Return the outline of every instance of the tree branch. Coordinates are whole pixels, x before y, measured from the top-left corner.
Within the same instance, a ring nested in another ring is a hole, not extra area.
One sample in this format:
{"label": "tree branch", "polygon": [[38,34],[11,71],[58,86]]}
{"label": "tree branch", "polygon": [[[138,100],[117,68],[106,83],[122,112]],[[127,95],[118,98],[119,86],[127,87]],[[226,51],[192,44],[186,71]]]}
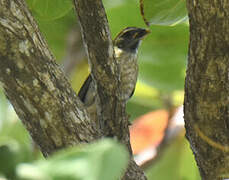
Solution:
{"label": "tree branch", "polygon": [[118,82],[119,72],[118,72],[113,53],[113,47],[108,26],[108,24],[105,12],[103,5],[101,1],[87,0],[75,0],[76,10],[78,14],[78,18],[81,26],[84,43],[88,55],[89,63],[91,68],[91,72],[93,76],[97,86],[97,91],[99,95],[100,99],[97,105],[97,109],[99,109],[99,117],[102,122],[103,126],[103,130],[106,136],[116,136],[120,140],[122,139],[122,135],[127,133],[120,133],[120,125],[122,122],[126,122],[126,129],[128,126],[128,119],[125,110],[125,102],[119,101],[118,98]]}
{"label": "tree branch", "polygon": [[83,106],[60,69],[56,63],[54,58],[48,49],[47,45],[41,35],[35,22],[27,8],[24,0],[0,0],[0,80],[7,96],[19,117],[22,121],[31,135],[33,139],[40,148],[44,155],[47,156],[58,149],[68,146],[72,146],[81,142],[90,142],[98,137],[98,133],[93,127]]}
{"label": "tree branch", "polygon": [[209,180],[222,179],[229,176],[228,149],[229,140],[228,136],[229,132],[229,97],[229,80],[228,76],[229,68],[229,53],[228,49],[229,41],[229,14],[228,10],[229,6],[229,1],[199,1],[187,0],[187,7],[189,12],[190,32],[190,36],[189,55],[185,89],[185,104],[184,114],[186,131],[186,135],[190,143],[201,173],[202,179]]}
{"label": "tree branch", "polygon": [[[132,157],[132,153],[130,145],[129,132],[129,126],[128,117],[126,113],[126,102],[120,100],[119,97],[121,97],[118,90],[119,88],[119,75],[120,75],[118,67],[114,58],[114,52],[110,34],[109,28],[105,11],[101,0],[75,0],[75,5],[78,17],[82,32],[84,43],[88,57],[92,75],[94,79],[97,88],[97,92],[99,96],[99,101],[96,105],[98,110],[98,116],[99,120],[102,125],[102,129],[104,136],[112,137],[116,137],[119,141],[126,145]],[[143,173],[131,158],[127,171],[122,179],[139,179],[137,180],[146,179]]]}
{"label": "tree branch", "polygon": [[[96,128],[85,109],[68,82],[58,65],[57,65],[53,56],[48,49],[47,45],[39,31],[36,23],[28,10],[24,0],[0,0],[0,80],[7,96],[19,117],[44,155],[47,156],[59,149],[69,146],[75,145],[82,142],[90,142],[101,137],[102,132],[106,136],[116,137],[129,148],[130,153],[128,119],[125,110],[125,102],[120,101],[118,92],[119,76],[118,70],[114,60],[112,42],[109,33],[105,12],[101,1],[96,1],[92,0],[88,1],[76,1],[76,7],[82,28],[83,35],[91,66],[93,76],[95,80],[100,100],[97,105],[99,112],[98,114],[101,121],[104,125],[102,131]],[[132,159],[123,179],[146,179],[143,173]]]}

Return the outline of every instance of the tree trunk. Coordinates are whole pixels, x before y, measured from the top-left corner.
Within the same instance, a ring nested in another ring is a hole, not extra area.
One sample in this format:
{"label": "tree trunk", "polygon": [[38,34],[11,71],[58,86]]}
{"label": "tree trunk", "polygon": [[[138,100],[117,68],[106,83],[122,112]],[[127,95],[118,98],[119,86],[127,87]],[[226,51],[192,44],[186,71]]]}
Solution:
{"label": "tree trunk", "polygon": [[188,64],[185,86],[184,114],[186,131],[186,136],[189,141],[199,168],[202,179],[207,180],[211,180],[222,179],[229,176],[229,150],[228,146],[229,142],[229,10],[229,1],[215,1],[207,0],[203,1],[191,0],[187,0],[187,4],[190,26],[190,38]]}
{"label": "tree trunk", "polygon": [[66,146],[76,145],[81,142],[89,142],[97,138],[99,133],[91,124],[90,120],[82,104],[71,87],[60,68],[56,63],[54,58],[48,49],[47,45],[42,37],[34,20],[30,13],[27,9],[24,1],[12,0],[0,0],[0,80],[7,96],[14,108],[17,114],[22,121],[29,132],[33,139],[40,148],[45,157],[51,153]]}
{"label": "tree trunk", "polygon": [[[126,145],[132,155],[130,146],[129,137],[128,120],[125,108],[125,102],[121,102],[118,97],[119,74],[117,66],[114,60],[112,43],[105,12],[101,0],[75,0],[76,7],[80,23],[82,28],[82,32],[91,67],[92,74],[97,85],[99,100],[97,107],[99,110],[98,115],[104,126],[99,130],[90,118],[86,109],[74,92],[55,60],[41,34],[36,23],[28,10],[24,0],[0,0],[0,80],[7,96],[14,108],[17,114],[44,155],[48,156],[59,149],[78,144],[84,142],[88,143],[105,136],[115,137],[122,143]],[[130,162],[123,179],[131,179],[142,180],[146,179],[142,171],[131,158]]]}

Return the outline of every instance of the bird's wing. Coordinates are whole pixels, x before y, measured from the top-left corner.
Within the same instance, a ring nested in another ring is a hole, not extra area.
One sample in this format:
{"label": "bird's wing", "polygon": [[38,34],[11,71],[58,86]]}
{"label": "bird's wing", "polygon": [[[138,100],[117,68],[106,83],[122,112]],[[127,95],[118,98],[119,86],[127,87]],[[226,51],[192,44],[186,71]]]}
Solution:
{"label": "bird's wing", "polygon": [[89,76],[87,78],[79,91],[78,96],[83,103],[85,100],[85,98],[89,89],[90,85],[92,82],[92,77],[90,73]]}
{"label": "bird's wing", "polygon": [[133,93],[131,93],[129,98],[131,98],[133,95],[135,91],[135,87],[132,92]]}

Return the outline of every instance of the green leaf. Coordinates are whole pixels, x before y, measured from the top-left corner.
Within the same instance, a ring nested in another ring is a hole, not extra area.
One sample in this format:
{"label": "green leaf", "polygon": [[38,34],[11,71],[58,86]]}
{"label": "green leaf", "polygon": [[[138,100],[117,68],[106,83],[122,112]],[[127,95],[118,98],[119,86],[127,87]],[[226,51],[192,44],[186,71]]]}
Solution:
{"label": "green leaf", "polygon": [[49,47],[54,54],[58,61],[63,60],[61,59],[65,56],[66,50],[66,46],[68,33],[72,30],[76,22],[76,19],[75,14],[73,10],[70,10],[64,17],[51,21],[42,21],[38,19],[37,18],[38,22],[39,28],[44,36],[49,46]]}
{"label": "green leaf", "polygon": [[143,41],[139,51],[139,80],[163,92],[170,92],[176,90],[183,90],[186,64],[188,44],[188,26],[184,24],[172,27],[157,26],[151,27],[152,33]]}
{"label": "green leaf", "polygon": [[12,141],[8,142],[4,142],[6,143],[0,142],[0,173],[4,174],[6,177],[11,178],[15,178],[15,168],[18,162],[20,156],[19,155],[20,150],[19,149],[18,143],[15,141]]}
{"label": "green leaf", "polygon": [[128,154],[123,146],[113,141],[107,139],[88,145],[84,145],[80,147],[76,147],[61,151],[57,153],[46,161],[40,161],[35,164],[21,164],[17,170],[19,177],[32,180],[36,179],[73,180],[115,180],[121,176],[127,165],[128,161]]}
{"label": "green leaf", "polygon": [[151,24],[158,25],[174,25],[178,23],[183,22],[186,18],[187,20],[186,1],[184,0],[140,0],[141,8],[141,12],[144,20],[147,25],[153,25]]}
{"label": "green leaf", "polygon": [[0,136],[0,173],[4,174],[7,178],[11,179],[15,179],[16,175],[15,170],[16,172],[16,168],[19,163],[30,161],[32,159],[34,159],[34,153],[33,155],[31,149],[27,148],[14,139],[5,136],[5,137]]}
{"label": "green leaf", "polygon": [[57,19],[67,14],[72,8],[73,7],[72,0],[27,0],[27,3],[31,9],[35,12],[37,17],[40,19],[48,21]]}
{"label": "green leaf", "polygon": [[110,0],[103,0],[103,5],[107,8],[105,9],[110,9],[115,8],[121,6],[127,2],[127,0],[114,0],[116,1]]}
{"label": "green leaf", "polygon": [[123,0],[122,3],[119,4],[119,6],[109,6],[109,5],[108,1],[110,2],[114,2],[112,0],[108,0],[104,0],[105,4],[105,6],[109,23],[113,38],[123,29],[131,26],[140,27],[144,26],[144,22],[142,19],[139,9],[139,5],[137,0]]}

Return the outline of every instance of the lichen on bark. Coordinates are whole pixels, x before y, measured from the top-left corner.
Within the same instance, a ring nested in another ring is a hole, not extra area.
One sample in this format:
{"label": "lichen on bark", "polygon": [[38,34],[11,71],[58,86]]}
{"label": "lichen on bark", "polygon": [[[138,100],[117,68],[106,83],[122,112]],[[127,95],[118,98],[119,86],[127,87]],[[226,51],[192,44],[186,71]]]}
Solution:
{"label": "lichen on bark", "polygon": [[[190,34],[189,54],[185,88],[184,117],[185,119],[186,135],[189,141],[199,168],[202,178],[208,180],[222,179],[225,175],[229,175],[229,158],[227,149],[229,142],[228,133],[229,135],[229,105],[229,53],[228,49],[229,39],[229,14],[228,10],[229,6],[229,1],[197,1],[187,0],[187,6],[189,14]],[[225,146],[225,148],[219,149],[219,147]]]}
{"label": "lichen on bark", "polygon": [[28,10],[24,1],[11,0],[13,1],[1,0],[0,3],[0,54],[0,80],[7,96],[19,117],[22,121],[34,140],[40,147],[42,152],[46,156],[58,149],[77,144],[81,142],[89,142],[97,138],[99,134],[90,121],[86,111],[65,77],[59,66],[56,64],[55,59],[49,50],[47,44],[40,33],[35,21]]}
{"label": "lichen on bark", "polygon": [[[84,106],[74,92],[64,74],[55,60],[39,30],[35,21],[28,9],[24,0],[0,0],[0,81],[8,98],[13,106],[17,114],[27,129],[33,139],[40,148],[44,156],[48,156],[59,149],[85,142],[88,143],[105,136],[116,137],[122,143],[126,145],[131,153],[128,127],[129,123],[125,109],[125,103],[118,100],[118,95],[117,91],[119,75],[117,67],[113,58],[113,49],[105,12],[101,1],[88,0],[78,1],[74,1],[79,5],[83,5],[77,12],[82,13],[79,17],[85,42],[85,46],[87,50],[93,76],[96,82],[100,99],[98,107],[101,111],[98,115],[104,123],[103,129],[98,129],[90,118]],[[146,179],[142,170],[137,166],[135,162],[131,159],[128,167],[123,179]],[[95,25],[93,29],[90,24]],[[90,6],[85,6],[88,2]]]}

